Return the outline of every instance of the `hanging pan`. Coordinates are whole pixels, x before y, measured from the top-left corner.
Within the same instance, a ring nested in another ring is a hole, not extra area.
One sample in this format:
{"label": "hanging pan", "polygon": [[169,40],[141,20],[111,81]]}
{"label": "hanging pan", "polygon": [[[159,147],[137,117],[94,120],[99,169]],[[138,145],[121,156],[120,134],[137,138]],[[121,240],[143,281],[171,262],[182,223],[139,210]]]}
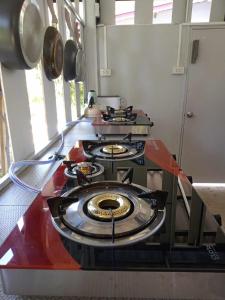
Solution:
{"label": "hanging pan", "polygon": [[54,9],[53,4],[53,0],[47,0],[48,6],[50,10],[52,17],[52,26],[49,26],[46,30],[44,38],[43,55],[43,63],[46,76],[49,80],[53,80],[59,77],[62,71],[63,67],[63,41],[61,36],[57,29],[58,20],[57,19]]}
{"label": "hanging pan", "polygon": [[[64,74],[64,78],[67,82],[75,79],[76,75],[76,62],[77,50],[78,52],[77,46],[74,40],[70,39],[66,41],[66,42],[64,50],[64,71],[63,69]],[[68,28],[72,37],[74,37],[74,34],[73,29],[71,23],[69,12],[65,8],[65,17]]]}
{"label": "hanging pan", "polygon": [[78,27],[79,23],[75,21],[74,28],[76,39],[76,41],[78,46],[78,50],[76,58],[76,76],[75,81],[78,82],[83,82],[84,80],[84,66],[85,56],[82,45],[80,41],[80,31]]}
{"label": "hanging pan", "polygon": [[44,28],[40,13],[39,6],[35,0],[0,0],[0,62],[6,67],[10,69],[30,69],[35,67],[38,63],[41,57],[43,40],[43,32]]}

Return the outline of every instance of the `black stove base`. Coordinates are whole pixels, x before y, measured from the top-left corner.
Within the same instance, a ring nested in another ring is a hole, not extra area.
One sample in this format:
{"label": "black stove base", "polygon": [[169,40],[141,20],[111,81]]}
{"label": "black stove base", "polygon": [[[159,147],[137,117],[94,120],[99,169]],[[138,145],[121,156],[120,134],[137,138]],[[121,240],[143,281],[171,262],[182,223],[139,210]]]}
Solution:
{"label": "black stove base", "polygon": [[62,237],[62,240],[66,249],[76,261],[80,263],[82,270],[98,270],[135,271],[175,271],[206,272],[225,272],[225,247],[223,246],[206,245],[198,248],[185,246],[181,246],[170,249],[166,246],[160,245],[155,245],[139,244],[131,247],[115,248],[110,249],[104,248],[98,248],[81,245]]}

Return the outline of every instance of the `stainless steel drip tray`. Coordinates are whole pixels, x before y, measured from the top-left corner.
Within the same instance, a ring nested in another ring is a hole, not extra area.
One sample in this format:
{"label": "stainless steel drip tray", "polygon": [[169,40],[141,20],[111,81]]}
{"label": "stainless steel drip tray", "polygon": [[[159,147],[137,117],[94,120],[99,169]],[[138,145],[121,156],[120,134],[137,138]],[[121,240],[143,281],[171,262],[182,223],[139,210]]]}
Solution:
{"label": "stainless steel drip tray", "polygon": [[102,125],[97,125],[95,126],[95,130],[96,134],[98,133],[106,135],[120,135],[132,133],[134,135],[149,135],[150,133],[150,126],[146,125],[127,124],[123,124],[119,123],[120,124],[114,124],[106,125],[100,126]]}

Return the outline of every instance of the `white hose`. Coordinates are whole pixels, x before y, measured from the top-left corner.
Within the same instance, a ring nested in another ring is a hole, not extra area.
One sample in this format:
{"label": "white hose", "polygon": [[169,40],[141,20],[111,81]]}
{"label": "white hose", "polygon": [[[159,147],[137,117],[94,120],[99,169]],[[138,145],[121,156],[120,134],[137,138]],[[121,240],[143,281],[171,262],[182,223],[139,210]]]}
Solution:
{"label": "white hose", "polygon": [[[35,193],[39,193],[43,190],[42,189],[36,188],[24,182],[16,176],[16,170],[17,172],[19,168],[37,165],[45,165],[53,163],[57,161],[58,157],[64,146],[64,133],[62,130],[61,137],[61,143],[58,150],[54,154],[49,160],[45,161],[29,160],[25,160],[17,162],[12,163],[9,169],[9,176],[13,183],[14,183],[18,186],[24,190],[29,191]],[[66,126],[71,126],[76,125],[78,121],[67,122]]]}

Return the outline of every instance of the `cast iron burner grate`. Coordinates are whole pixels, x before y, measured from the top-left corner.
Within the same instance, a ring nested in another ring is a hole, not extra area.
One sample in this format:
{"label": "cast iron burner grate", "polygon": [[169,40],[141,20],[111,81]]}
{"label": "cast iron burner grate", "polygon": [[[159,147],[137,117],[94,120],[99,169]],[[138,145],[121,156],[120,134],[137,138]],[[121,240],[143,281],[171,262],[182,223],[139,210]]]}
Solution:
{"label": "cast iron burner grate", "polygon": [[126,108],[117,110],[109,106],[107,106],[107,113],[103,113],[103,120],[112,123],[133,123],[136,121],[137,115],[137,114],[132,112],[133,110],[133,106],[130,106]]}
{"label": "cast iron burner grate", "polygon": [[132,141],[128,142],[128,141],[123,140],[121,141],[83,141],[83,146],[85,154],[88,158],[93,158],[100,160],[116,161],[117,160],[131,160],[136,159],[144,155],[145,143],[145,141]]}

